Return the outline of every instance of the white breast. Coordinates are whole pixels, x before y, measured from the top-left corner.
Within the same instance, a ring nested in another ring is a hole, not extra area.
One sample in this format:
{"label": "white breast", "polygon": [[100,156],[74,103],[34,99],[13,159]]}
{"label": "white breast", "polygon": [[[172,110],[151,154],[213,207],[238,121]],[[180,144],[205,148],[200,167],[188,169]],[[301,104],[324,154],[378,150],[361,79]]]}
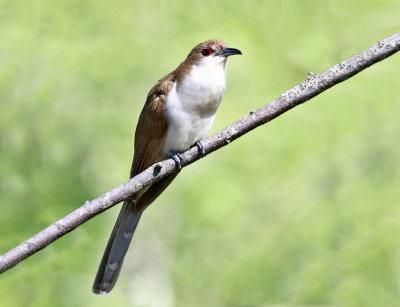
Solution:
{"label": "white breast", "polygon": [[207,135],[215,117],[216,112],[224,93],[226,84],[226,61],[220,65],[211,62],[192,66],[191,72],[185,77],[181,83],[175,82],[172,89],[168,95],[165,104],[169,125],[163,149],[163,153],[167,154],[172,151],[175,152],[181,152],[185,150]]}

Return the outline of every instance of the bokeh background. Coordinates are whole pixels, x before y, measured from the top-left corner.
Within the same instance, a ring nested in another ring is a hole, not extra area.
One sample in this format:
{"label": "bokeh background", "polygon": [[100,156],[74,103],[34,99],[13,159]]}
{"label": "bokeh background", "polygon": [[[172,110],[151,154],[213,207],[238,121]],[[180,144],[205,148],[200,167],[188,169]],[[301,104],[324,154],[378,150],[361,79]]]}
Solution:
{"label": "bokeh background", "polygon": [[[92,295],[91,286],[104,248],[120,207],[116,207],[97,217],[0,276],[0,306],[387,306],[400,306],[400,55],[396,55],[339,85],[183,170],[176,180],[148,210],[141,221],[116,288],[106,297]],[[195,44],[208,39],[223,39],[232,47],[242,49],[244,56],[231,57],[228,72],[227,91],[211,132],[217,131],[275,98],[304,79],[309,71],[319,72],[400,30],[400,4],[399,0],[279,1],[183,1],[106,1],[0,0],[0,252],[3,253],[81,205],[125,181],[128,177],[133,150],[134,129],[148,91],[157,80],[175,68]]]}

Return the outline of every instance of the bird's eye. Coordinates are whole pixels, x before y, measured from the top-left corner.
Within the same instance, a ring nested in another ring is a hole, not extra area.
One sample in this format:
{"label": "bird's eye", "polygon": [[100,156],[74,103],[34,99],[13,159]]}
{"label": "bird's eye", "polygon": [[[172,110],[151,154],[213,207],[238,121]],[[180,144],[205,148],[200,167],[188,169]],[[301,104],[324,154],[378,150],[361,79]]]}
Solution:
{"label": "bird's eye", "polygon": [[203,56],[208,56],[212,54],[214,52],[211,48],[207,47],[208,48],[204,48],[201,52]]}

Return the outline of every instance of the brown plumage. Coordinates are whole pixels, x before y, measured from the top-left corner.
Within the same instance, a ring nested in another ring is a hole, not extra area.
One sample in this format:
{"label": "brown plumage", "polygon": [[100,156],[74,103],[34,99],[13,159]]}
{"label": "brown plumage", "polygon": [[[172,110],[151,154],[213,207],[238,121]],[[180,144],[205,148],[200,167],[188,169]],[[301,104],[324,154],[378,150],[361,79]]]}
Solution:
{"label": "brown plumage", "polygon": [[[140,191],[134,195],[132,200],[126,200],[123,205],[111,235],[98,270],[93,287],[93,292],[97,294],[103,293],[107,293],[112,290],[116,282],[121,269],[124,258],[129,246],[132,237],[142,213],[147,206],[158,197],[165,188],[170,184],[177,174],[173,174]],[[174,79],[173,73],[170,73],[156,83],[156,84],[150,91],[143,109],[140,115],[135,134],[134,156],[130,174],[131,178],[148,168],[149,166],[166,158],[161,152],[167,129],[167,121],[163,106],[166,98],[173,85]],[[112,257],[114,253],[117,257]],[[124,235],[127,232],[129,236]],[[111,265],[110,269],[106,268]]]}
{"label": "brown plumage", "polygon": [[[167,154],[163,148],[169,126],[168,116],[166,109],[166,101],[168,95],[176,84],[178,88],[183,79],[189,74],[193,67],[199,63],[204,56],[201,52],[206,48],[211,48],[217,54],[222,54],[227,48],[226,44],[221,41],[214,40],[210,40],[195,46],[184,61],[173,71],[158,81],[150,91],[148,95],[144,106],[140,115],[135,134],[134,156],[130,173],[130,177],[133,177],[155,163],[163,160],[167,158]],[[97,294],[100,293],[107,293],[112,290],[116,282],[121,269],[124,258],[137,225],[143,212],[162,192],[173,180],[177,176],[177,172],[157,182],[135,194],[130,200],[126,200],[123,205],[107,245],[93,285],[93,292]],[[236,54],[240,54],[239,50],[231,48],[231,50],[236,50]]]}

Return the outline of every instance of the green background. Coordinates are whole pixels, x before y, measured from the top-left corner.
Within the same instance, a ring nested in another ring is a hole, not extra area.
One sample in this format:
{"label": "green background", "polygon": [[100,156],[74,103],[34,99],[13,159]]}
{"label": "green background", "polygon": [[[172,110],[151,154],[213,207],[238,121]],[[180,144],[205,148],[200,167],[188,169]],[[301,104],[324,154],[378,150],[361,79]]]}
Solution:
{"label": "green background", "polygon": [[[0,276],[0,306],[400,306],[400,55],[395,55],[186,168],[169,188],[147,211],[139,226],[116,288],[106,297],[92,295],[91,286],[103,251],[118,211],[119,205],[97,217]],[[55,0],[13,1],[0,0],[0,253],[5,252],[84,203],[120,184],[128,178],[133,149],[133,135],[137,119],[149,90],[157,80],[175,68],[198,42],[216,38],[242,50],[244,55],[232,57],[228,69],[227,90],[212,130],[217,131],[272,100],[306,78],[308,72],[320,72],[400,30],[400,1],[312,1],[183,1],[59,1]]]}

